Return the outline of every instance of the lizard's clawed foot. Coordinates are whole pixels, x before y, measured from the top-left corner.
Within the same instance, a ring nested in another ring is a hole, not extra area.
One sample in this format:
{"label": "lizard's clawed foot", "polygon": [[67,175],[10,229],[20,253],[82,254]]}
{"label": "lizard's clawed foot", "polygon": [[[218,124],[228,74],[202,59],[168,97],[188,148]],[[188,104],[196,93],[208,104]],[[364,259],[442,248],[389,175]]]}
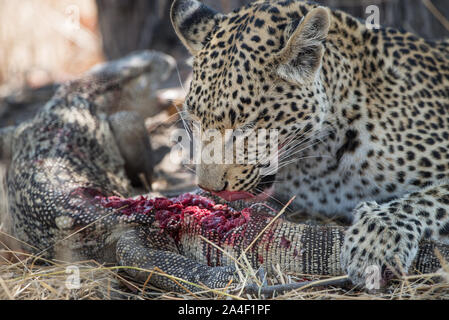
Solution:
{"label": "lizard's clawed foot", "polygon": [[212,267],[203,274],[200,274],[200,279],[199,277],[198,282],[204,284],[207,288],[214,289],[219,289],[227,287],[234,279],[236,274],[236,268],[229,266],[224,267]]}

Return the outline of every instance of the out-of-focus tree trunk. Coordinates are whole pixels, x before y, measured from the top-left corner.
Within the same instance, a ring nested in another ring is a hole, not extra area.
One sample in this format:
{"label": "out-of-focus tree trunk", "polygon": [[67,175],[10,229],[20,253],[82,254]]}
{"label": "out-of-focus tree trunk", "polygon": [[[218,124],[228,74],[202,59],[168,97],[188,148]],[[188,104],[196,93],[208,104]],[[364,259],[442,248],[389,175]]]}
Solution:
{"label": "out-of-focus tree trunk", "polygon": [[103,40],[103,48],[105,56],[109,59],[115,59],[123,56],[132,51],[151,48],[166,50],[173,44],[176,38],[171,26],[169,16],[169,8],[172,1],[166,0],[96,0],[98,12],[99,25]]}
{"label": "out-of-focus tree trunk", "polygon": [[[380,13],[380,24],[386,26],[405,29],[429,39],[449,38],[449,0],[315,0],[315,2],[334,8],[340,9],[362,19],[367,18],[366,8],[371,5],[378,6]],[[204,0],[205,3],[217,9],[228,12],[234,9],[252,2],[251,0]],[[446,20],[442,22],[439,20]]]}
{"label": "out-of-focus tree trunk", "polygon": [[209,6],[221,12],[227,13],[235,9],[250,3],[254,1],[252,0],[204,0],[203,2]]}
{"label": "out-of-focus tree trunk", "polygon": [[[103,36],[103,46],[105,55],[109,59],[115,59],[135,50],[151,48],[169,52],[179,43],[170,22],[169,11],[172,0],[97,0],[100,30]],[[429,39],[436,39],[449,37],[448,26],[442,25],[449,20],[449,0],[316,0],[316,2],[335,8],[341,9],[355,16],[363,19],[367,18],[366,8],[371,5],[378,5],[380,12],[380,24],[404,29],[413,32]],[[220,11],[225,13],[252,2],[251,0],[202,0],[208,5]]]}
{"label": "out-of-focus tree trunk", "polygon": [[[132,51],[151,48],[168,52],[175,46],[180,44],[171,25],[169,12],[172,0],[96,0],[98,11],[99,25],[103,40],[103,50],[106,57],[109,60],[121,57]],[[251,0],[206,0],[204,2],[217,10],[224,12],[228,12],[243,5],[251,2]]]}
{"label": "out-of-focus tree trunk", "polygon": [[[384,26],[389,26],[397,28],[401,28],[429,39],[449,38],[449,30],[442,23],[449,23],[449,0],[352,0],[316,0],[316,2],[335,8],[341,9],[355,16],[363,19],[367,18],[366,8],[371,5],[377,5],[380,11],[380,24]],[[440,22],[439,19],[447,21]]]}
{"label": "out-of-focus tree trunk", "polygon": [[98,11],[98,15],[99,25],[102,36],[104,54],[110,60],[118,58],[134,50],[144,49],[150,44],[153,37],[154,29],[154,24],[158,21],[156,13],[157,5],[157,1],[136,0],[132,1],[120,0],[96,0]]}

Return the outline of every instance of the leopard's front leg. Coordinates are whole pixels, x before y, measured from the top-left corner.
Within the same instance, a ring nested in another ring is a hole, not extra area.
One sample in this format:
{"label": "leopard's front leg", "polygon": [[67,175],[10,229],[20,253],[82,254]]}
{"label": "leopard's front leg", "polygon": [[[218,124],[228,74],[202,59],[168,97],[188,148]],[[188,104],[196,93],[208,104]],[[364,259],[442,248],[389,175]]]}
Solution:
{"label": "leopard's front leg", "polygon": [[354,284],[364,285],[369,268],[376,267],[382,272],[383,280],[388,280],[391,271],[402,271],[407,272],[417,252],[419,242],[424,239],[430,239],[449,243],[449,184],[428,187],[418,192],[411,193],[400,199],[379,205],[375,202],[369,202],[361,203],[354,211],[355,223],[346,233],[341,256],[342,267],[348,274]]}

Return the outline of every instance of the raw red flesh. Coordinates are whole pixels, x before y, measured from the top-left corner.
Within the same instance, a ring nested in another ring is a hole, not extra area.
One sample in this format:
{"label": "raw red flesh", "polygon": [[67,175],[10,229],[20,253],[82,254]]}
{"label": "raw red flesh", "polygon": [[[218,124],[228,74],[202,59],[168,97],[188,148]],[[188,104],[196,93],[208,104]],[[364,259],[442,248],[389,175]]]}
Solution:
{"label": "raw red flesh", "polygon": [[[251,218],[251,208],[246,208],[241,211],[236,211],[225,205],[218,204],[207,198],[191,194],[183,194],[175,198],[149,198],[142,196],[135,199],[131,198],[126,199],[114,196],[107,197],[98,192],[95,189],[77,190],[73,193],[92,199],[97,203],[107,208],[117,209],[117,213],[127,215],[138,214],[142,214],[154,216],[155,220],[162,232],[167,232],[174,240],[178,242],[182,235],[182,226],[188,227],[201,226],[203,233],[202,235],[210,239],[221,241],[232,231],[239,227],[245,226]],[[273,243],[275,234],[272,229],[268,229],[265,234],[264,239],[266,253],[270,248],[269,243]],[[219,265],[220,254],[215,255],[216,261],[211,262],[211,248],[209,245],[206,253],[208,265]],[[287,249],[291,247],[291,241],[282,236],[280,242],[280,246]],[[296,248],[293,248],[293,258],[302,257]],[[257,258],[258,263],[263,264],[264,260],[263,255],[258,253]],[[233,245],[233,235],[229,238],[225,238],[227,243]],[[187,216],[189,226],[184,226]],[[245,233],[244,227],[241,234],[239,231],[239,236]],[[302,281],[308,281],[308,278],[302,278]]]}
{"label": "raw red flesh", "polygon": [[158,222],[160,228],[164,231],[168,231],[177,240],[179,240],[179,232],[186,217],[193,218],[193,221],[189,219],[189,223],[194,223],[201,226],[203,231],[207,233],[211,232],[217,234],[220,240],[224,238],[226,234],[238,227],[242,226],[250,220],[250,209],[246,208],[241,211],[236,211],[226,205],[218,204],[207,198],[200,196],[187,193],[174,198],[156,198],[152,199],[142,196],[136,199],[123,199],[115,196],[109,197],[96,196],[95,198],[103,207],[118,209],[121,214],[129,215],[134,214],[140,214],[153,215]]}
{"label": "raw red flesh", "polygon": [[288,249],[290,247],[291,243],[292,242],[288,240],[284,237],[281,237],[280,244],[283,248],[287,248]]}

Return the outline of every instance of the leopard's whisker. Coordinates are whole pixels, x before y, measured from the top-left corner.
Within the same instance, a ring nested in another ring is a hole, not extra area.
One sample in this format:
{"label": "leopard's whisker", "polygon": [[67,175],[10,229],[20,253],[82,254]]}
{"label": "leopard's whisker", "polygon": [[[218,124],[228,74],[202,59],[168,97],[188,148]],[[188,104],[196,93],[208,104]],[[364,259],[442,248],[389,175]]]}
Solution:
{"label": "leopard's whisker", "polygon": [[268,198],[273,200],[274,201],[282,207],[285,207],[286,203],[283,203],[283,202],[272,195],[269,194],[260,189],[260,188],[257,187],[253,190],[256,190],[259,194],[263,194],[267,196]]}

